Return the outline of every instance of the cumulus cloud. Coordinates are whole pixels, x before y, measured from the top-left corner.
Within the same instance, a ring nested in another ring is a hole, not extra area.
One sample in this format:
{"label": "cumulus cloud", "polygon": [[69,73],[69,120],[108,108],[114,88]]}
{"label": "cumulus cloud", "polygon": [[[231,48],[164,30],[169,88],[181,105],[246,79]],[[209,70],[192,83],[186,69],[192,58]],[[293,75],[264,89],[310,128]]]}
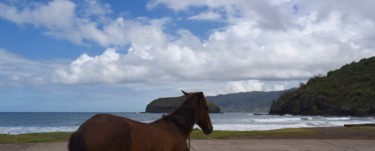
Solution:
{"label": "cumulus cloud", "polygon": [[226,85],[225,91],[227,91],[223,93],[247,92],[252,91],[278,91],[283,90],[294,87],[299,83],[303,81],[294,80],[296,81],[291,80],[283,81],[278,81],[258,80],[244,80],[242,81],[229,81]]}
{"label": "cumulus cloud", "polygon": [[[273,90],[278,90],[291,87],[291,83],[298,85],[298,81],[303,81],[316,74],[323,74],[328,71],[350,62],[375,55],[373,39],[375,31],[375,19],[371,9],[366,5],[371,1],[359,2],[363,5],[350,5],[351,1],[345,1],[331,5],[332,1],[309,2],[296,0],[274,1],[250,1],[246,0],[232,1],[220,0],[216,1],[206,0],[175,1],[167,0],[152,0],[147,6],[150,10],[162,5],[177,12],[195,15],[187,16],[187,20],[194,22],[198,20],[224,20],[225,25],[209,32],[207,38],[201,38],[188,29],[178,29],[174,34],[165,29],[174,22],[173,18],[146,18],[126,19],[122,17],[110,18],[110,6],[94,1],[87,2],[93,9],[84,13],[77,13],[76,4],[70,1],[55,0],[45,4],[40,4],[36,7],[17,8],[0,2],[0,16],[21,25],[30,24],[38,27],[47,28],[46,34],[78,43],[86,41],[95,42],[103,46],[103,54],[92,56],[83,54],[70,63],[55,70],[53,76],[53,82],[68,84],[154,82],[214,81],[220,82],[226,91]],[[61,19],[50,17],[58,15],[61,8],[65,10]],[[38,15],[45,14],[48,9],[54,12],[35,20]],[[279,81],[294,81],[287,83],[282,82],[276,83],[266,81]],[[126,53],[121,53],[118,49],[126,49]],[[198,11],[190,8],[205,8]],[[99,17],[95,21],[92,16]],[[192,13],[188,11],[197,11]]]}
{"label": "cumulus cloud", "polygon": [[229,82],[228,85],[229,90],[233,92],[241,92],[258,91],[263,90],[263,88],[264,84],[256,80],[251,80],[247,81],[237,81]]}
{"label": "cumulus cloud", "polygon": [[[297,4],[290,1],[275,3],[267,1],[251,1],[249,5],[243,1],[210,3],[212,1],[190,1],[182,4],[169,1],[154,1],[149,5],[154,7],[163,3],[177,11],[196,6],[207,6],[216,9],[221,7],[227,11],[237,11],[225,13],[234,15],[227,18],[228,26],[212,31],[207,39],[201,39],[186,29],[177,31],[175,36],[163,30],[168,21],[153,20],[144,22],[132,22],[133,26],[129,25],[124,28],[113,27],[113,31],[120,28],[119,33],[125,29],[129,32],[125,34],[130,46],[127,54],[119,54],[115,51],[107,51],[100,56],[92,57],[83,55],[69,65],[69,67],[58,70],[57,75],[62,83],[108,82],[110,83],[134,81],[176,81],[199,80],[236,81],[247,81],[245,82],[229,82],[229,89],[239,91],[266,89],[258,80],[305,80],[315,74],[323,74],[328,71],[337,68],[346,63],[366,57],[375,55],[374,48],[369,43],[371,39],[369,33],[374,33],[374,20],[357,16],[338,9],[331,9],[323,19],[315,9],[304,10],[304,3],[298,3],[299,10],[295,8]],[[112,54],[118,57],[109,63],[105,60],[99,58],[106,56]],[[286,88],[280,84],[267,88],[277,90]],[[268,14],[262,14],[263,10],[254,7],[260,6],[269,10]],[[120,18],[117,22],[121,26],[123,22]],[[75,62],[85,62],[79,65]],[[356,24],[360,21],[364,24]]]}
{"label": "cumulus cloud", "polygon": [[103,54],[99,56],[91,57],[86,54],[82,54],[80,57],[75,60],[66,68],[60,68],[56,71],[54,79],[55,82],[70,84],[75,84],[79,83],[83,84],[88,83],[117,83],[123,81],[132,81],[144,79],[148,71],[139,66],[131,64],[127,65],[124,59],[124,56],[118,53],[113,49],[107,49]]}
{"label": "cumulus cloud", "polygon": [[128,44],[128,39],[125,38],[126,30],[130,26],[137,24],[132,21],[127,22],[124,18],[120,17],[113,19],[108,17],[111,12],[109,4],[102,4],[95,0],[88,0],[84,1],[85,5],[84,9],[77,10],[77,5],[71,1],[67,0],[54,0],[47,3],[33,3],[24,7],[19,7],[3,3],[0,3],[0,17],[16,23],[20,25],[32,25],[38,28],[47,29],[44,34],[61,39],[65,39],[78,44],[86,44],[87,41],[97,43],[104,47],[120,47]]}
{"label": "cumulus cloud", "polygon": [[213,21],[220,21],[221,17],[222,18],[220,13],[212,11],[206,11],[208,12],[203,12],[196,15],[192,16],[187,19],[192,20],[198,20]]}
{"label": "cumulus cloud", "polygon": [[56,0],[50,2],[46,4],[38,4],[34,8],[28,7],[24,8],[21,10],[14,6],[8,5],[0,2],[0,15],[1,17],[21,25],[24,24],[31,24],[37,27],[45,27],[52,30],[57,30],[69,28],[73,25],[74,19],[74,11],[76,6],[73,2],[61,0]]}

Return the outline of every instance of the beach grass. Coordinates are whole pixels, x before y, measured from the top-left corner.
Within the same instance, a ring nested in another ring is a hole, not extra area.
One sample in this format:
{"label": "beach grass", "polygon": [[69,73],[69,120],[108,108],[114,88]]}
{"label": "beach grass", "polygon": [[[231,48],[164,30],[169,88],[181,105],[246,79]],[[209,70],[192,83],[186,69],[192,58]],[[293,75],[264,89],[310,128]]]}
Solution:
{"label": "beach grass", "polygon": [[[367,127],[355,127],[347,128],[343,127],[321,128],[291,128],[274,130],[258,131],[223,131],[217,130],[213,131],[210,135],[204,135],[202,131],[195,128],[191,134],[191,139],[221,139],[244,138],[252,138],[256,139],[267,138],[297,138],[295,139],[304,138],[329,138],[327,139],[336,138],[360,138],[364,138],[375,139],[375,126]],[[0,134],[0,144],[17,143],[27,143],[50,142],[67,142],[72,132],[51,132],[49,133],[38,133],[22,134],[14,135],[4,134]]]}
{"label": "beach grass", "polygon": [[[245,136],[266,136],[289,135],[308,135],[312,133],[314,133],[314,131],[307,129],[282,129],[278,130],[260,131],[214,131],[212,134],[208,135],[204,135],[202,131],[197,129],[195,129],[191,134],[191,139],[223,139],[240,137]],[[52,132],[48,133],[40,133],[20,134],[16,135],[0,134],[0,144],[11,143],[26,143],[49,142],[61,142],[68,141],[69,138],[71,134],[70,132]]]}

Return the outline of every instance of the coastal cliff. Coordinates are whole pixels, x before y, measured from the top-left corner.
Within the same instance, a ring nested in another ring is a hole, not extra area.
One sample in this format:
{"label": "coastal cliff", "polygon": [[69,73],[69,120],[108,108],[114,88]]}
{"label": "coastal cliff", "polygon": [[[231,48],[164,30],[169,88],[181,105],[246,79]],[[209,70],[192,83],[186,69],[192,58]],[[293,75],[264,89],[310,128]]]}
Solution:
{"label": "coastal cliff", "polygon": [[363,59],[358,62],[353,62],[344,66],[337,70],[328,72],[326,76],[314,76],[305,84],[300,84],[299,88],[293,91],[288,92],[280,96],[277,100],[272,103],[270,114],[312,115],[339,116],[375,116],[375,56],[367,59]]}

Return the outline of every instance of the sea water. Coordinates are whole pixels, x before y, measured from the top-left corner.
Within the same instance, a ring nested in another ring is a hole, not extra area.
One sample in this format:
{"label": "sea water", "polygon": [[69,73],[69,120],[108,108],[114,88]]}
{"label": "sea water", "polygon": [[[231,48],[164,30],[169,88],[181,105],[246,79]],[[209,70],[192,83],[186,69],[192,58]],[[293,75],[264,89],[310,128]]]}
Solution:
{"label": "sea water", "polygon": [[[327,127],[342,126],[346,124],[356,124],[375,123],[375,117],[335,117],[313,116],[296,116],[286,115],[282,116],[274,115],[258,115],[250,113],[224,113],[222,114],[210,114],[211,119],[213,124],[214,130],[231,130],[242,131],[265,130],[288,128],[317,127]],[[33,112],[31,113],[13,113],[0,113],[0,134],[21,134],[28,133],[51,132],[73,132],[85,121],[97,113],[44,113],[46,112],[38,113]],[[162,114],[142,113],[109,113],[146,123],[149,123],[162,117]]]}

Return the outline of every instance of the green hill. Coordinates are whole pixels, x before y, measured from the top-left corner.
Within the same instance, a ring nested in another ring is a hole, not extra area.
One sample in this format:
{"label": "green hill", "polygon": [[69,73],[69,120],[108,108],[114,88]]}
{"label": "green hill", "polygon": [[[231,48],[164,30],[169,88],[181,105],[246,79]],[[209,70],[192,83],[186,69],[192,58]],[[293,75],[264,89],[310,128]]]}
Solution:
{"label": "green hill", "polygon": [[293,91],[286,93],[274,102],[272,104],[270,114],[281,114],[304,115],[325,115],[342,116],[346,115],[355,116],[375,116],[375,56],[367,59],[363,59],[358,62],[353,62],[344,66],[337,70],[328,72],[326,76],[314,76],[305,84],[301,84],[299,88]]}
{"label": "green hill", "polygon": [[[184,96],[180,96],[182,97],[177,97],[161,98],[154,100],[146,106],[146,108],[145,112],[152,113],[168,113],[173,111],[173,109],[174,109],[183,103],[183,101],[187,98]],[[220,108],[212,102],[208,101],[208,106],[210,114],[211,113],[220,113]]]}

